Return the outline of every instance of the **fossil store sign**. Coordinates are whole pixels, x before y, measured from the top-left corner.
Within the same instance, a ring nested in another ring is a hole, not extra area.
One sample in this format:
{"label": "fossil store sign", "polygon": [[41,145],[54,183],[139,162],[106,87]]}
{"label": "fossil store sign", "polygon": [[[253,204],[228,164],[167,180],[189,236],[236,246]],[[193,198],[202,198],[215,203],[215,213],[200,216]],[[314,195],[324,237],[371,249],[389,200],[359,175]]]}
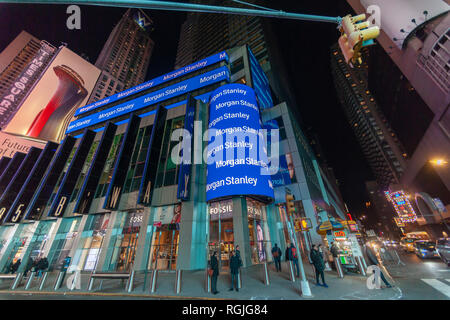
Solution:
{"label": "fossil store sign", "polygon": [[45,143],[27,139],[17,136],[5,133],[6,132],[0,132],[0,158],[4,156],[12,158],[16,152],[28,153],[31,147],[36,147],[42,149],[45,147]]}

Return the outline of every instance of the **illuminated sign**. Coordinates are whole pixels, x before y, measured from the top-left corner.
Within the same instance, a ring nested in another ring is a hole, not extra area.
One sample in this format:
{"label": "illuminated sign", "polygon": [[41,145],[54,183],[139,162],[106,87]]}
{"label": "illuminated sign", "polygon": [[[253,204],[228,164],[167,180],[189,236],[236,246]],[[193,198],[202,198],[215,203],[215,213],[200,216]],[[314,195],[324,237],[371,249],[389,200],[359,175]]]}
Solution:
{"label": "illuminated sign", "polygon": [[334,231],[334,237],[337,238],[346,238],[346,235],[344,231]]}
{"label": "illuminated sign", "polygon": [[397,226],[400,227],[406,227],[405,223],[403,223],[403,221],[399,218],[394,218],[394,220]]}
{"label": "illuminated sign", "polygon": [[4,128],[15,114],[21,103],[23,98],[34,83],[34,80],[46,66],[55,49],[44,42],[42,42],[41,47],[31,62],[27,66],[22,73],[18,76],[16,80],[6,92],[0,101],[0,126]]}
{"label": "illuminated sign", "polygon": [[208,201],[225,196],[236,195],[253,195],[261,198],[261,200],[269,202],[275,196],[267,165],[268,161],[266,151],[260,131],[261,127],[259,108],[254,90],[246,85],[238,84],[228,84],[216,89],[211,95],[210,102],[209,141],[207,153],[208,164],[207,171],[206,200]]}
{"label": "illuminated sign", "polygon": [[165,88],[156,91],[118,105],[89,116],[73,121],[70,123],[66,132],[67,134],[96,124],[104,122],[109,120],[135,111],[143,108],[189,92],[224,80],[229,81],[229,73],[228,68],[224,66],[211,71],[186,80]]}
{"label": "illuminated sign", "polygon": [[358,226],[355,224],[348,224],[348,226],[351,232],[358,232]]}
{"label": "illuminated sign", "polygon": [[392,203],[397,214],[402,222],[411,223],[417,220],[417,216],[407,196],[403,190],[393,192],[385,191],[385,194],[388,200]]}
{"label": "illuminated sign", "polygon": [[85,113],[96,109],[102,106],[109,104],[126,97],[137,93],[142,91],[159,85],[168,81],[178,78],[187,74],[206,67],[210,65],[214,64],[223,60],[228,61],[228,54],[224,51],[211,56],[184,67],[176,70],[167,74],[163,75],[139,85],[118,93],[110,96],[106,98],[80,108],[75,112],[75,117]]}

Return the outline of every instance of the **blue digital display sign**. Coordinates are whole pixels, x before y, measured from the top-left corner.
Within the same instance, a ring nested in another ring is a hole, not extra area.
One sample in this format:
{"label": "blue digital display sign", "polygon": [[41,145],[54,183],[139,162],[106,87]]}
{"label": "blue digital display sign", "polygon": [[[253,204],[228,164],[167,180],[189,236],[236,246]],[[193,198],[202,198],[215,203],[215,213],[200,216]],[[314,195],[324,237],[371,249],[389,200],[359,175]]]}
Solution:
{"label": "blue digital display sign", "polygon": [[88,105],[81,107],[75,112],[74,116],[78,116],[85,113],[96,109],[107,104],[109,104],[126,97],[139,92],[161,84],[166,82],[180,77],[187,74],[206,67],[210,65],[214,64],[223,60],[228,61],[228,57],[227,52],[223,51],[174,71],[156,78],[134,87],[110,96],[104,99],[100,100]]}
{"label": "blue digital display sign", "polygon": [[189,92],[224,80],[229,81],[229,72],[227,67],[224,66],[211,71],[186,80],[173,85],[142,96],[94,114],[74,121],[69,124],[66,134],[100,123],[105,122],[109,120],[135,111],[140,109],[169,99]]}
{"label": "blue digital display sign", "polygon": [[259,103],[261,108],[265,109],[273,107],[273,102],[270,89],[269,82],[257,59],[253,54],[250,48],[248,46],[248,51],[250,63],[251,74],[253,87],[258,98]]}
{"label": "blue digital display sign", "polygon": [[260,130],[261,126],[260,115],[255,93],[253,89],[245,85],[239,84],[229,84],[220,87],[211,94],[210,103],[209,138],[207,163],[207,178],[206,195],[207,201],[227,196],[238,195],[251,195],[259,197],[263,201],[270,202],[274,196],[273,186],[267,167],[268,162],[266,146]]}

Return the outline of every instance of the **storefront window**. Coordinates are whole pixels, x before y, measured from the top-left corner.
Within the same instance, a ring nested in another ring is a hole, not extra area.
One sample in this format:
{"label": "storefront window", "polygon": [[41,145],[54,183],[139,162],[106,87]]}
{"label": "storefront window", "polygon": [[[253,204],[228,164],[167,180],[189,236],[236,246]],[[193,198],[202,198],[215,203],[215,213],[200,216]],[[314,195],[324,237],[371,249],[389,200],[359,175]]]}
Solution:
{"label": "storefront window", "polygon": [[109,221],[109,214],[99,214],[95,215],[89,215],[87,219],[86,224],[81,236],[79,248],[77,250],[74,257],[74,265],[77,265],[80,270],[91,271],[95,270],[103,241]]}
{"label": "storefront window", "polygon": [[227,270],[229,267],[230,252],[234,250],[234,241],[233,218],[233,202],[231,198],[227,200],[225,200],[209,203],[210,228],[209,249],[209,255],[216,251],[219,258],[219,268]]}
{"label": "storefront window", "polygon": [[74,242],[78,234],[78,228],[81,221],[81,217],[77,217],[75,218],[64,218],[61,222],[59,229],[56,234],[48,258],[49,262],[50,270],[56,269],[59,270],[65,258],[70,255],[70,250],[73,248]]}
{"label": "storefront window", "polygon": [[266,210],[264,204],[251,198],[247,198],[247,207],[248,223],[250,242],[252,263],[257,264],[266,261],[268,257],[267,253],[270,252],[270,238],[267,223],[266,214]]}
{"label": "storefront window", "polygon": [[168,206],[158,207],[155,212],[154,225],[156,230],[153,234],[149,263],[149,269],[166,270],[175,270],[178,256],[179,232],[179,225],[181,217],[181,203]]}
{"label": "storefront window", "polygon": [[133,212],[129,213],[123,212],[117,212],[113,234],[111,237],[109,250],[112,250],[112,252],[109,264],[105,270],[109,271],[127,272],[130,271],[134,262],[138,240],[140,230],[143,218],[143,212]]}

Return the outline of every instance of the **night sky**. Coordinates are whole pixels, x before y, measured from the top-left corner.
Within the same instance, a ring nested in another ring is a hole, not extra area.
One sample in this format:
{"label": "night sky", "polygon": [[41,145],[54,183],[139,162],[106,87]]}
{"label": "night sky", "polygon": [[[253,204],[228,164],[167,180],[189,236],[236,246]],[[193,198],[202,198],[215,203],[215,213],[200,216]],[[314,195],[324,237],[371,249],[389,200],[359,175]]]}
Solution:
{"label": "night sky", "polygon": [[[364,211],[367,199],[364,182],[374,178],[351,129],[337,100],[330,69],[330,46],[337,41],[339,34],[335,24],[275,19],[272,19],[275,33],[282,46],[281,50],[289,73],[289,77],[299,105],[303,124],[318,134],[327,161],[334,169],[344,199],[353,215],[359,216]],[[90,6],[81,6],[81,30],[67,30],[66,25],[66,6],[46,5],[10,5],[0,4],[0,52],[23,30],[56,46],[64,42],[68,44],[68,48],[79,54],[87,55],[91,63],[95,62],[114,25],[119,21],[126,9]],[[146,11],[154,21],[154,30],[151,35],[155,45],[147,76],[150,79],[173,70],[180,28],[186,17],[185,13],[162,11]],[[270,4],[271,8],[292,12],[307,13],[341,17],[353,11],[342,1],[317,1],[278,1]]]}

